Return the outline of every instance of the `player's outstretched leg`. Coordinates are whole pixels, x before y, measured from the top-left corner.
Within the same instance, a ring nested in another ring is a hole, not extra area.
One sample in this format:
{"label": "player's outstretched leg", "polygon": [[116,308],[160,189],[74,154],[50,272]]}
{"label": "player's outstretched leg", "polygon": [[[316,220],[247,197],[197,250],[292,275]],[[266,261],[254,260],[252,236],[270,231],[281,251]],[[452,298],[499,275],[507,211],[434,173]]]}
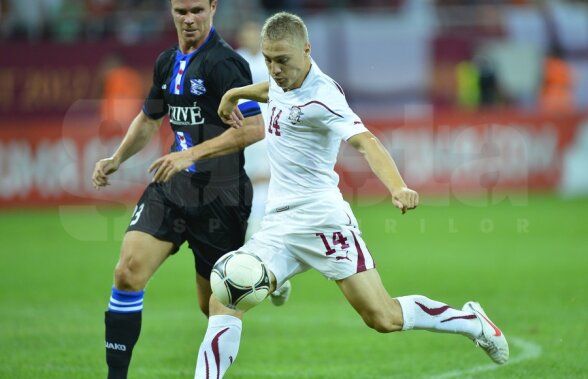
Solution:
{"label": "player's outstretched leg", "polygon": [[207,331],[199,349],[198,357],[194,379],[222,378],[236,358],[240,343],[242,324],[241,319],[243,312],[229,309],[225,307],[212,295],[210,299],[210,314]]}
{"label": "player's outstretched leg", "polygon": [[487,317],[478,303],[468,302],[462,310],[453,308],[444,303],[433,300],[421,295],[404,296],[393,299],[387,293],[376,270],[374,269],[356,274],[337,282],[347,299],[363,318],[367,325],[381,332],[390,332],[404,330],[427,330],[436,332],[461,334],[468,337],[485,350],[496,363],[504,363],[508,358],[508,346],[503,335]]}
{"label": "player's outstretched leg", "polygon": [[509,347],[506,338],[502,332],[488,317],[478,302],[469,301],[463,306],[463,310],[469,312],[473,312],[477,317],[481,325],[482,331],[480,335],[473,339],[474,343],[482,348],[495,363],[499,364],[503,364],[509,359]]}
{"label": "player's outstretched leg", "polygon": [[282,286],[270,294],[270,300],[272,304],[276,306],[280,306],[284,304],[288,299],[290,295],[292,290],[292,286],[290,281],[288,279]]}
{"label": "player's outstretched leg", "polygon": [[367,325],[381,332],[388,332],[415,329],[423,329],[437,332],[458,333],[474,338],[481,334],[481,327],[475,315],[471,312],[455,309],[445,304],[420,295],[406,296],[392,299],[384,287],[376,268],[364,272],[358,273],[337,282],[347,299],[363,318]]}

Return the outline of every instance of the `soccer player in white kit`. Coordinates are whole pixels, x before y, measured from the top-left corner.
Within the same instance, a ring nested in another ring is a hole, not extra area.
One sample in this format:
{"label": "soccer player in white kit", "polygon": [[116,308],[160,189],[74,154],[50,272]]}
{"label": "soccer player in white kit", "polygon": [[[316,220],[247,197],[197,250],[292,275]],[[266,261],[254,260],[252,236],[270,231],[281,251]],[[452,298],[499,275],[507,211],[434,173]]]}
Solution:
{"label": "soccer player in white kit", "polygon": [[[236,107],[240,98],[269,103],[269,117],[266,133],[271,174],[268,202],[261,228],[239,251],[256,254],[265,262],[272,278],[272,290],[279,287],[292,276],[313,268],[337,283],[343,294],[369,327],[383,333],[416,329],[465,335],[482,347],[494,362],[501,364],[508,360],[508,345],[503,333],[491,322],[478,303],[468,301],[462,309],[455,309],[443,303],[418,295],[392,298],[385,289],[348,203],[344,201],[338,187],[338,176],[333,169],[341,140],[350,144],[363,154],[373,171],[391,192],[393,205],[404,213],[418,206],[418,194],[406,186],[392,158],[376,137],[367,130],[358,116],[349,108],[342,90],[336,82],[322,72],[311,58],[306,26],[298,16],[282,12],[267,19],[262,32],[262,48],[271,77],[270,81],[230,90],[224,95],[218,113],[227,124],[239,127]],[[242,312],[224,307],[212,295],[208,330],[200,347],[195,379],[222,378],[236,357],[240,341]]]}

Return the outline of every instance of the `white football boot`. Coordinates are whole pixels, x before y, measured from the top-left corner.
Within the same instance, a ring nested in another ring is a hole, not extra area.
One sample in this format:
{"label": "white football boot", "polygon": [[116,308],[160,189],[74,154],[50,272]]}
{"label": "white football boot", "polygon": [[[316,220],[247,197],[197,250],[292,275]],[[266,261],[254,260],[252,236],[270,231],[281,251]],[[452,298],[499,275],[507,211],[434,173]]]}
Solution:
{"label": "white football boot", "polygon": [[473,340],[476,345],[482,348],[495,363],[500,364],[505,364],[509,357],[509,348],[507,340],[502,332],[487,316],[479,303],[470,301],[463,306],[462,310],[474,313],[481,324],[482,330],[482,334]]}
{"label": "white football boot", "polygon": [[280,306],[284,304],[288,299],[292,290],[292,286],[289,280],[287,280],[283,285],[272,293],[270,295],[270,299],[271,303],[275,306]]}

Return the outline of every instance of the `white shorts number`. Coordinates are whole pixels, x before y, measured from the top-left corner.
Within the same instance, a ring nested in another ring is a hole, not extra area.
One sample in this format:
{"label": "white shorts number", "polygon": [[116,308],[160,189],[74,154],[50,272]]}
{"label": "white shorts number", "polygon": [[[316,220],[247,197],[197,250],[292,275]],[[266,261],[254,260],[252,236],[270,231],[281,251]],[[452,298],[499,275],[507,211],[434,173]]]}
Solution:
{"label": "white shorts number", "polygon": [[133,216],[130,223],[131,226],[136,224],[138,221],[144,208],[144,203],[142,203],[135,207],[133,214]]}

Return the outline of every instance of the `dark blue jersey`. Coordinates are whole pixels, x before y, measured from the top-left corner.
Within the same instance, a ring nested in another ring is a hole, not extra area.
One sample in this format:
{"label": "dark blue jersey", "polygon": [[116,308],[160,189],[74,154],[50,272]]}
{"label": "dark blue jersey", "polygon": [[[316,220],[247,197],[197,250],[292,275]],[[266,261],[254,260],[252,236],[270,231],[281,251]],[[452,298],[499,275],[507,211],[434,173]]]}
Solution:
{"label": "dark blue jersey", "polygon": [[[230,47],[213,29],[202,46],[190,54],[183,54],[177,44],[160,54],[155,65],[152,87],[143,107],[143,111],[149,118],[158,119],[168,114],[175,138],[171,151],[182,151],[221,134],[229,127],[220,120],[217,111],[223,94],[231,88],[252,84],[251,73],[247,62]],[[200,161],[186,170],[193,175],[195,180],[209,182],[222,182],[236,180],[244,173],[243,166],[244,162],[243,151],[232,154]],[[256,102],[240,104],[240,109],[245,117],[253,116],[262,113]]]}

